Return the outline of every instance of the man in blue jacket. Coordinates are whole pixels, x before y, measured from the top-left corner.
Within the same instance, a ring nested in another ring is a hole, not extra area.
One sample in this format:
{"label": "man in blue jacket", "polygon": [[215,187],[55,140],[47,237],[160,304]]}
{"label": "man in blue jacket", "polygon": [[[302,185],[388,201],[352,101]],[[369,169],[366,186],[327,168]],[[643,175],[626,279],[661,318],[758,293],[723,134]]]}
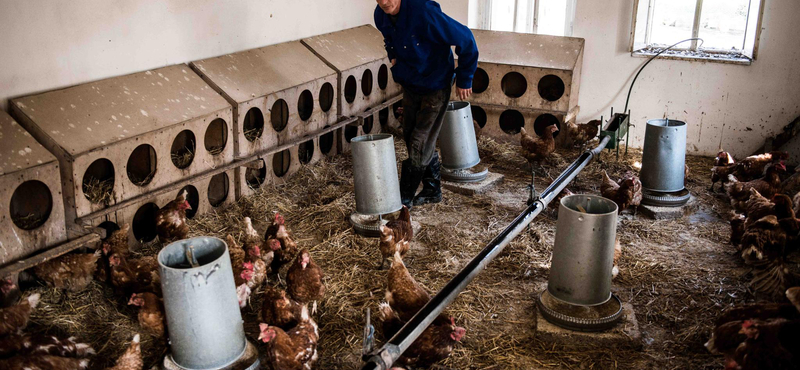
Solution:
{"label": "man in blue jacket", "polygon": [[[385,46],[392,65],[391,69],[394,80],[403,87],[403,132],[409,156],[402,164],[400,187],[402,203],[408,207],[441,201],[440,172],[440,162],[435,147],[451,92],[451,86],[455,77],[456,94],[461,101],[471,96],[473,75],[477,67],[478,53],[476,42],[469,28],[459,23],[443,13],[438,3],[430,0],[377,0],[378,5],[374,13],[375,24],[384,36]],[[454,58],[450,46],[454,46],[459,58],[458,68],[454,68]],[[423,182],[423,189],[417,196],[416,189]]]}

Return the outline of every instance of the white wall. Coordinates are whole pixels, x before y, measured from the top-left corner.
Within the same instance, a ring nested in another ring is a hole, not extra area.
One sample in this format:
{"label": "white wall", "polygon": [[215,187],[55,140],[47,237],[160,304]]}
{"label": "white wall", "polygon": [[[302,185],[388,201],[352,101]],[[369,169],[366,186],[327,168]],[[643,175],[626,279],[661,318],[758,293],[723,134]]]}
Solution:
{"label": "white wall", "polygon": [[[671,60],[655,60],[642,72],[634,87],[629,107],[632,112],[632,144],[639,147],[643,142],[645,123],[647,119],[667,117],[685,121],[688,125],[687,151],[711,155],[722,147],[738,156],[750,154],[764,143],[764,138],[774,135],[800,114],[800,39],[797,32],[797,22],[800,18],[800,2],[796,0],[768,0],[766,4],[757,60],[750,66]],[[610,0],[602,1],[580,0],[577,5],[574,36],[586,38],[584,62],[579,99],[581,110],[578,120],[584,122],[602,115],[607,116],[612,105],[618,112],[624,107],[627,90],[634,73],[645,59],[630,56],[628,51],[633,7],[633,0]]]}

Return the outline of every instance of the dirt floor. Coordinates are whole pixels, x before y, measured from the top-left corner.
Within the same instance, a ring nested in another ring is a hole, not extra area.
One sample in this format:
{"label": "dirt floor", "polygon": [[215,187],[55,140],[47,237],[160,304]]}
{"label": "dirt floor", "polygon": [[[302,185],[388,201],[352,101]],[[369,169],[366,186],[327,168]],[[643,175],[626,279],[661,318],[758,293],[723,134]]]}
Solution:
{"label": "dirt floor", "polygon": [[[532,224],[531,232],[523,232],[478,276],[447,310],[467,332],[466,337],[443,366],[454,369],[722,369],[720,357],[710,355],[702,345],[708,339],[712,322],[725,307],[758,299],[747,287],[749,272],[728,242],[730,226],[720,218],[730,208],[726,197],[708,192],[711,158],[688,157],[687,162],[691,170],[687,186],[699,203],[699,211],[682,219],[654,221],[641,215],[622,214],[618,227],[623,249],[619,276],[613,281],[613,290],[622,300],[633,304],[643,338],[643,348],[565,348],[535,339],[535,293],[547,280],[556,222],[555,209],[544,211]],[[301,247],[309,248],[315,261],[325,270],[328,292],[316,316],[320,329],[318,369],[359,369],[363,315],[368,306],[375,312],[384,295],[387,272],[376,269],[380,259],[376,240],[355,235],[346,219],[355,209],[350,155],[341,155],[300,170],[288,185],[264,186],[263,191],[228,208],[191,220],[192,235],[242,236],[241,217],[253,217],[257,229],[262,233],[274,211],[281,211]],[[525,208],[529,175],[527,164],[517,152],[518,146],[480,139],[481,163],[506,176],[504,181],[489,193],[468,197],[445,191],[442,204],[414,208],[411,216],[423,226],[405,260],[412,275],[432,292],[438,290],[502,229]],[[32,330],[75,335],[92,344],[98,353],[91,364],[96,370],[112,364],[138,329],[135,309],[126,305],[127,297],[115,296],[112,288],[96,282],[85,292],[69,295],[43,287],[33,288],[43,294],[43,303],[33,316]],[[608,151],[586,168],[568,188],[576,193],[599,194],[600,170],[606,169],[613,178],[634,167],[642,152],[633,150],[618,161]],[[541,190],[581,153],[577,150],[559,150],[537,175],[537,189]],[[142,339],[148,367],[160,360],[166,352],[166,344],[147,336]],[[258,291],[244,312],[247,335],[254,341],[257,336],[257,311],[252,307],[261,307]],[[160,247],[156,242],[141,249],[144,254],[156,253]],[[405,158],[405,151],[397,137],[398,161]]]}

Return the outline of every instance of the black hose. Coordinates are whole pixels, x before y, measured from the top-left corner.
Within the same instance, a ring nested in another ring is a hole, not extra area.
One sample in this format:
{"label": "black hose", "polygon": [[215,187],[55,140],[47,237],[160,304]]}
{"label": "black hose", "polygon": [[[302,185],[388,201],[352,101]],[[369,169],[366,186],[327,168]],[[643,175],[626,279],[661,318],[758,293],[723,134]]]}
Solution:
{"label": "black hose", "polygon": [[646,66],[653,60],[659,56],[663,53],[681,43],[694,40],[698,40],[701,41],[701,46],[704,42],[704,40],[700,38],[690,38],[678,42],[667,47],[661,50],[657,53],[648,59],[642,66],[636,74],[632,82],[628,92],[623,113],[627,114],[629,101],[633,87],[639,75]]}

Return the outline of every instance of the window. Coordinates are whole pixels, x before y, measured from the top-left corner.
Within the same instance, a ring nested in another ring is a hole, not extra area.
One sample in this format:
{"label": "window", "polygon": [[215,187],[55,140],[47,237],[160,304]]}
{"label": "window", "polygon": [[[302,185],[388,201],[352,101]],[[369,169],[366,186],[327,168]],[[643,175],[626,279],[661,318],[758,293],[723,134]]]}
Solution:
{"label": "window", "polygon": [[475,24],[470,27],[488,30],[543,34],[561,36],[571,36],[575,5],[576,0],[477,0],[478,17]]}
{"label": "window", "polygon": [[635,0],[634,29],[632,44],[633,55],[651,55],[663,48],[685,39],[701,37],[702,41],[695,40],[677,45],[673,50],[662,55],[690,59],[705,59],[748,64],[755,58],[761,21],[761,11],[765,0]]}

